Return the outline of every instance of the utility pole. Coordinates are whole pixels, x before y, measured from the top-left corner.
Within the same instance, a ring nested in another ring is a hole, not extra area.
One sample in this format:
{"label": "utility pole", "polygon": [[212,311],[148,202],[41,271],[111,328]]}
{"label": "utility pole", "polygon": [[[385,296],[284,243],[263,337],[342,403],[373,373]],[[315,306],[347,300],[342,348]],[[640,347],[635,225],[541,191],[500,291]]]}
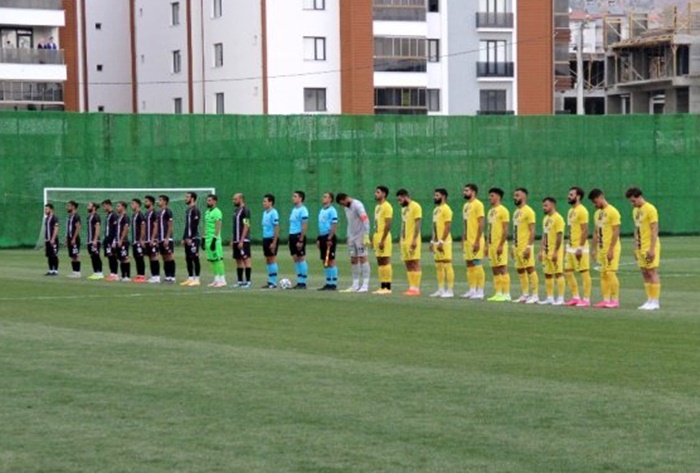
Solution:
{"label": "utility pole", "polygon": [[583,60],[584,34],[585,28],[587,24],[587,20],[582,20],[579,27],[579,34],[577,48],[577,102],[577,115],[585,115],[584,96],[584,67]]}

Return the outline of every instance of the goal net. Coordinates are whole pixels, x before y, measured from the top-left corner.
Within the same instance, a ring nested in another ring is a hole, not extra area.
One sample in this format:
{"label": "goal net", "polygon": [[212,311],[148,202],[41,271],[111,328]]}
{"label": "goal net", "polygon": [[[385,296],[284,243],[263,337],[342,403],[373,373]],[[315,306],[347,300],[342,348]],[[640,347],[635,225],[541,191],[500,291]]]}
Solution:
{"label": "goal net", "polygon": [[[206,197],[210,194],[215,194],[215,188],[211,187],[204,188],[44,188],[43,195],[44,206],[49,203],[54,205],[56,214],[60,223],[60,230],[59,241],[63,242],[65,234],[65,223],[67,216],[65,208],[67,203],[72,200],[79,204],[78,212],[83,223],[82,240],[86,240],[86,229],[85,224],[87,217],[87,202],[94,202],[98,204],[107,199],[111,200],[115,208],[118,201],[126,201],[129,205],[132,199],[137,198],[144,202],[145,195],[150,195],[156,197],[156,206],[158,195],[167,195],[170,200],[169,206],[173,213],[174,223],[174,239],[177,245],[184,230],[184,224],[186,207],[185,202],[185,193],[194,191],[198,196],[197,204],[202,214],[206,208]],[[44,229],[42,224],[37,245],[38,249],[44,247]],[[100,216],[104,221],[104,212],[100,209]],[[200,222],[200,231],[203,231],[203,222]],[[131,211],[129,207],[129,216]]]}

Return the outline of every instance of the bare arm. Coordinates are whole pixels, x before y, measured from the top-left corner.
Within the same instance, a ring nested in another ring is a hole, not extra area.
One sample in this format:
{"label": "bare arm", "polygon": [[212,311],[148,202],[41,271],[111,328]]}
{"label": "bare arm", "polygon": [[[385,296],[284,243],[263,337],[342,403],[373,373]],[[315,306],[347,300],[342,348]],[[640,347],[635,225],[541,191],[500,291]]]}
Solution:
{"label": "bare arm", "polygon": [[617,225],[613,226],[613,232],[607,257],[610,262],[613,259],[614,255],[614,250],[616,245],[619,240],[620,232],[620,225]]}
{"label": "bare arm", "polygon": [[95,231],[94,235],[93,244],[95,245],[97,244],[99,240],[99,236],[101,233],[101,225],[98,221],[95,226]]}
{"label": "bare arm", "polygon": [[328,240],[329,240],[333,239],[336,235],[337,231],[337,223],[333,223],[331,226],[330,231],[328,236]]}
{"label": "bare arm", "polygon": [[446,222],[445,224],[445,228],[442,236],[440,239],[440,240],[445,241],[450,236],[451,230],[452,222]]}
{"label": "bare arm", "polygon": [[125,225],[124,229],[121,235],[120,241],[120,245],[124,245],[125,242],[127,238],[129,230],[129,224]]}
{"label": "bare arm", "polygon": [[75,233],[74,234],[71,241],[72,244],[75,244],[77,237],[80,235],[82,226],[80,222],[77,222],[76,225]]}
{"label": "bare arm", "polygon": [[582,223],[581,226],[581,236],[579,244],[579,247],[582,248],[584,247],[588,238],[588,234],[589,230],[588,231],[588,226],[586,223]]}
{"label": "bare arm", "polygon": [[139,241],[142,245],[145,237],[146,225],[145,221],[142,221],[139,227],[138,236]]}
{"label": "bare arm", "polygon": [[300,241],[302,242],[305,241],[308,228],[308,223],[309,222],[306,221],[302,222],[302,229],[300,237]]}
{"label": "bare arm", "polygon": [[166,241],[170,239],[172,237],[173,231],[173,224],[172,220],[168,222],[167,229],[166,233],[165,238]]}
{"label": "bare arm", "polygon": [[504,247],[504,246],[508,239],[509,235],[509,223],[507,222],[503,222],[502,225],[503,228],[501,240],[498,246],[501,251]]}
{"label": "bare arm", "polygon": [[416,218],[415,221],[415,227],[414,234],[412,238],[412,242],[411,245],[413,248],[417,247],[419,240],[420,242],[421,236],[421,225],[422,219],[420,218]]}
{"label": "bare arm", "polygon": [[391,226],[392,222],[392,218],[385,218],[385,224],[383,233],[380,240],[380,245],[381,245],[385,244],[386,238],[387,238],[390,231]]}
{"label": "bare arm", "polygon": [[274,225],[274,234],[272,244],[273,247],[276,247],[278,243],[279,237],[279,225]]}
{"label": "bare arm", "polygon": [[55,242],[59,232],[59,226],[57,222],[53,229],[51,239],[50,237],[50,241],[53,245]]}

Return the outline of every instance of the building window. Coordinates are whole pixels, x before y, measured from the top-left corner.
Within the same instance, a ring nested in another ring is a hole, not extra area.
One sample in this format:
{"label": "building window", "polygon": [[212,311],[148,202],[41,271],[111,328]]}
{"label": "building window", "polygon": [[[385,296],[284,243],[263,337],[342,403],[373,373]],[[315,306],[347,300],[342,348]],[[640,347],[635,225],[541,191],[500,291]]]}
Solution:
{"label": "building window", "polygon": [[433,12],[435,13],[439,12],[439,0],[428,0],[428,12]]}
{"label": "building window", "polygon": [[325,0],[303,0],[303,8],[306,10],[325,10]]}
{"label": "building window", "polygon": [[480,90],[480,107],[479,114],[507,114],[507,95],[506,90]]}
{"label": "building window", "polygon": [[175,98],[174,101],[174,113],[177,114],[182,114],[183,112],[183,103],[182,98]]}
{"label": "building window", "polygon": [[440,62],[440,44],[439,39],[427,39],[428,53],[428,62]]}
{"label": "building window", "polygon": [[428,109],[427,104],[427,89],[423,88],[375,88],[375,114],[399,114],[422,115],[427,114]]}
{"label": "building window", "polygon": [[98,113],[99,112],[103,112],[105,111],[105,107],[103,105],[99,105],[97,108]]}
{"label": "building window", "polygon": [[424,72],[427,70],[426,47],[426,41],[424,38],[406,37],[375,37],[374,42],[374,70],[378,72]]}
{"label": "building window", "polygon": [[102,64],[98,64],[97,66],[96,64],[96,70],[99,72],[103,71],[103,66]]}
{"label": "building window", "polygon": [[214,45],[214,67],[222,67],[224,63],[223,47],[223,43],[217,43],[215,44]]}
{"label": "building window", "polygon": [[429,112],[439,112],[441,108],[440,105],[440,89],[427,89],[427,106]]}
{"label": "building window", "polygon": [[326,88],[304,88],[304,112],[324,112],[327,110],[326,105]]}
{"label": "building window", "polygon": [[176,26],[180,24],[180,6],[179,2],[175,2],[171,3],[171,24],[172,26]]}
{"label": "building window", "polygon": [[223,0],[213,0],[213,17],[215,18],[219,18],[223,15],[222,4]]}
{"label": "building window", "polygon": [[97,30],[101,30],[102,28],[102,23],[96,23],[95,25],[95,29]]}
{"label": "building window", "polygon": [[172,72],[176,74],[181,72],[181,52],[178,50],[172,52]]}
{"label": "building window", "polygon": [[326,61],[326,39],[322,37],[304,37],[304,60],[315,61]]}
{"label": "building window", "polygon": [[373,20],[378,21],[426,21],[428,6],[425,0],[373,0]]}
{"label": "building window", "polygon": [[510,56],[506,40],[487,40],[480,42],[480,60],[477,66],[477,77],[513,77],[514,73],[514,69],[513,64],[510,60]]}
{"label": "building window", "polygon": [[224,93],[216,93],[215,95],[216,107],[216,114],[224,114],[225,112],[225,108],[224,104],[225,102],[224,97]]}

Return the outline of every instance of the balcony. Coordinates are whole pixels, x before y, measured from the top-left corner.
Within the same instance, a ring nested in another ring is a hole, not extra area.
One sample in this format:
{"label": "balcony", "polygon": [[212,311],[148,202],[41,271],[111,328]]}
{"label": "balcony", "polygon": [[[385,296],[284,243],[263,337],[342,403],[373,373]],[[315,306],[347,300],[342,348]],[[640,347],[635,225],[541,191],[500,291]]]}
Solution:
{"label": "balcony", "polygon": [[19,82],[11,81],[0,82],[0,102],[11,102],[15,103],[34,102],[63,103],[63,89],[62,84],[52,83]]}
{"label": "balcony", "polygon": [[510,78],[514,77],[514,62],[477,62],[477,78]]}
{"label": "balcony", "polygon": [[514,111],[510,110],[478,110],[476,114],[480,116],[499,115],[514,115]]}
{"label": "balcony", "polygon": [[53,10],[63,10],[63,0],[0,0],[0,8],[34,9]]}
{"label": "balcony", "polygon": [[411,58],[389,57],[374,57],[374,72],[427,72],[427,58]]}
{"label": "balcony", "polygon": [[375,5],[373,11],[373,19],[376,21],[411,21],[422,22],[426,21],[427,10],[425,5]]}
{"label": "balcony", "polygon": [[58,50],[34,49],[18,48],[2,48],[0,51],[0,63],[9,64],[30,64],[34,65],[39,64],[60,65],[64,65],[64,50]]}
{"label": "balcony", "polygon": [[476,28],[489,28],[508,29],[512,29],[514,25],[514,13],[498,12],[478,12],[476,15]]}

